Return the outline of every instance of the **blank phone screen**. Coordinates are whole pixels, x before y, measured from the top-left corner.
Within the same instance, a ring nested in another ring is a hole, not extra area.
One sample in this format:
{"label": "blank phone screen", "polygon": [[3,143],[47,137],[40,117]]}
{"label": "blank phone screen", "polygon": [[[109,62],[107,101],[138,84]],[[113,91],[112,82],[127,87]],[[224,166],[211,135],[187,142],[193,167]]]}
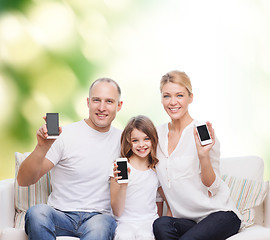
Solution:
{"label": "blank phone screen", "polygon": [[120,171],[122,172],[118,173],[118,176],[122,176],[122,179],[128,179],[127,163],[126,161],[120,161],[122,162],[117,162],[119,172]]}
{"label": "blank phone screen", "polygon": [[207,128],[206,125],[202,125],[197,127],[198,131],[201,141],[209,140],[210,138],[210,136]]}
{"label": "blank phone screen", "polygon": [[47,113],[46,117],[46,121],[47,125],[48,135],[59,135],[59,126],[58,113]]}

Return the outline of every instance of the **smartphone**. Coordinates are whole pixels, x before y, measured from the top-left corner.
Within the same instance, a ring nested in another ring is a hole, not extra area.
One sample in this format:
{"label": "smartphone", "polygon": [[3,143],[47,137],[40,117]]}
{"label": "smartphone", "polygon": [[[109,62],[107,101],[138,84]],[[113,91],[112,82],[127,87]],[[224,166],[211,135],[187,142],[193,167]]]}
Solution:
{"label": "smartphone", "polygon": [[118,173],[118,177],[119,176],[123,177],[120,179],[118,179],[118,183],[128,183],[128,177],[127,162],[127,158],[118,158],[116,161],[117,166],[118,164],[118,170],[122,172]]}
{"label": "smartphone", "polygon": [[196,125],[196,127],[199,137],[201,144],[201,145],[205,146],[204,145],[210,144],[212,143],[212,139],[211,137],[207,126],[206,123],[204,123]]}
{"label": "smartphone", "polygon": [[46,116],[46,124],[48,132],[48,136],[47,139],[56,139],[59,135],[59,117],[58,113],[47,113]]}

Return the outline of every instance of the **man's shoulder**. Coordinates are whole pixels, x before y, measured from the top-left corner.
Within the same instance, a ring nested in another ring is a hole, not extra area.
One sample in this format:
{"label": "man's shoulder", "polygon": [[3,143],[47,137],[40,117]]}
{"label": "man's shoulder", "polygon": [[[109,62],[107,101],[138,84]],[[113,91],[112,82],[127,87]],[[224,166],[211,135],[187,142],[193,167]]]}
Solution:
{"label": "man's shoulder", "polygon": [[121,137],[122,132],[123,131],[115,127],[111,126],[111,127],[110,131],[112,136],[119,137]]}
{"label": "man's shoulder", "polygon": [[63,130],[66,130],[64,131],[69,130],[75,128],[79,128],[83,126],[83,121],[85,120],[81,120],[79,121],[70,123],[64,126],[63,125]]}
{"label": "man's shoulder", "polygon": [[64,126],[62,126],[62,134],[60,136],[62,135],[62,137],[69,135],[79,134],[77,133],[85,131],[84,130],[84,125],[83,121],[85,120],[81,120],[81,121],[70,123]]}

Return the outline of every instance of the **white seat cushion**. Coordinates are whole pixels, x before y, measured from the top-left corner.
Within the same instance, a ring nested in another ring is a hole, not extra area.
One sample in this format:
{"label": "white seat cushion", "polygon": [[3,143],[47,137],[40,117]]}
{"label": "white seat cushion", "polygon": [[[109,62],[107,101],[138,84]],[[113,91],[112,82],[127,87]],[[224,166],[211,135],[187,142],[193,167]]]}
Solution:
{"label": "white seat cushion", "polygon": [[[28,240],[28,238],[24,230],[25,229],[10,228],[6,228],[4,229],[3,229],[1,234],[0,235],[0,239],[3,240]],[[63,236],[55,238],[58,240],[79,240],[79,238],[74,237],[70,237]]]}
{"label": "white seat cushion", "polygon": [[227,239],[228,240],[269,240],[270,238],[270,228],[266,228],[262,226],[258,225],[253,225],[255,226],[252,226],[242,230],[242,231],[235,235]]}

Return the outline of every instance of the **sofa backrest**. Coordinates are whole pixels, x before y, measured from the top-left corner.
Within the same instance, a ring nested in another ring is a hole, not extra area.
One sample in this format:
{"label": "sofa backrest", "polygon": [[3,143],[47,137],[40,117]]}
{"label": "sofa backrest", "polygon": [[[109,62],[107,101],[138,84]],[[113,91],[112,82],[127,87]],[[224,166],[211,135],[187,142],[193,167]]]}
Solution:
{"label": "sofa backrest", "polygon": [[[240,156],[242,157],[237,157],[221,158],[220,161],[220,169],[221,175],[225,174],[236,177],[247,179],[263,181],[264,175],[264,160],[257,156]],[[263,225],[264,219],[264,206],[265,205],[261,204],[260,205],[254,208],[255,212],[255,224],[258,224]]]}
{"label": "sofa backrest", "polygon": [[263,159],[257,156],[242,156],[240,157],[221,158],[220,161],[220,170],[221,174],[226,174],[237,177],[242,178],[246,178],[254,180],[263,180],[264,172],[264,164]]}

